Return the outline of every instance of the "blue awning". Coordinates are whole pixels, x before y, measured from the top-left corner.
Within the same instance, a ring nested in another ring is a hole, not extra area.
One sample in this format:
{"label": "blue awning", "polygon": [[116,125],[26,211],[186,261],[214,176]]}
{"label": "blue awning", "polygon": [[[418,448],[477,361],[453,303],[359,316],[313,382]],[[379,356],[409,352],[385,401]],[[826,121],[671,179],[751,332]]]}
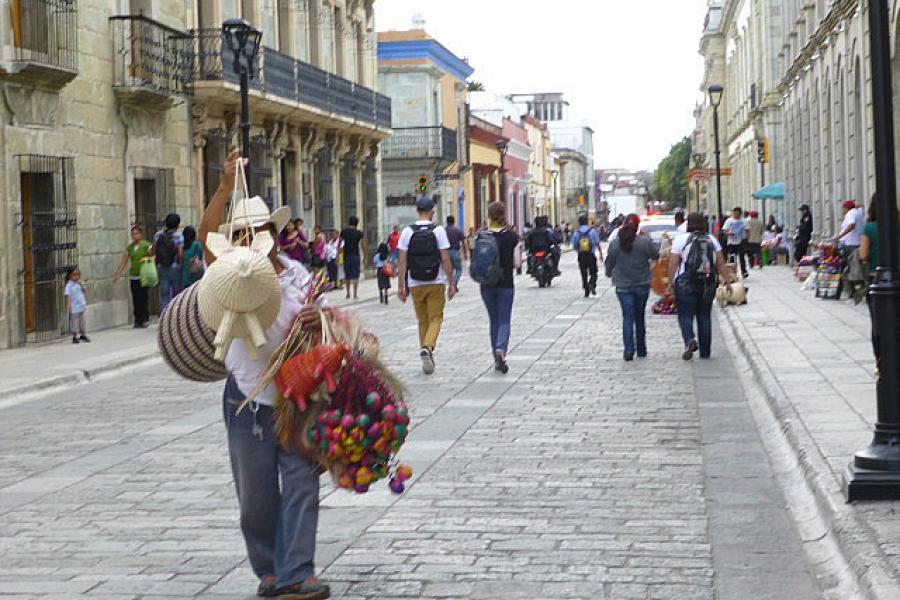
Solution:
{"label": "blue awning", "polygon": [[756,199],[760,199],[783,200],[785,193],[785,184],[780,182],[776,183],[770,184],[753,193],[752,197]]}

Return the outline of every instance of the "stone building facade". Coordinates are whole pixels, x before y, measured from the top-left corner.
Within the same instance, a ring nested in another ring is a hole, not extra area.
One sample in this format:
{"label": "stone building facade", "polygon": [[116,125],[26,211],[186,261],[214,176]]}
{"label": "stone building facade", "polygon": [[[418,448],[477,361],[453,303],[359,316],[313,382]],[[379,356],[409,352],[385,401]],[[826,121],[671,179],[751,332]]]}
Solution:
{"label": "stone building facade", "polygon": [[377,239],[380,180],[377,144],[390,134],[390,100],[376,93],[373,0],[306,0],[275,4],[254,0],[195,0],[192,4],[167,0],[15,0],[0,11],[0,245],[0,348],[56,338],[68,328],[62,292],[66,270],[78,264],[86,290],[88,327],[92,330],[129,323],[130,301],[127,283],[113,284],[112,279],[134,223],[153,233],[169,211],[181,213],[183,224],[194,224],[216,186],[227,149],[237,146],[238,89],[229,58],[223,55],[219,26],[226,17],[244,17],[265,33],[251,92],[252,137],[251,190],[275,204],[288,204],[309,222],[331,227],[358,211],[373,242]]}
{"label": "stone building facade", "polygon": [[[867,206],[874,189],[874,170],[868,38],[868,4],[852,0],[787,0],[729,0],[711,3],[700,48],[707,65],[702,90],[715,82],[726,87],[721,109],[724,165],[734,169],[724,185],[723,195],[734,203],[757,209],[763,208],[748,195],[762,184],[753,139],[768,139],[770,160],[766,167],[766,182],[782,181],[787,185],[785,202],[768,202],[768,213],[777,215],[790,230],[798,222],[798,205],[809,204],[813,211],[815,236],[828,238],[836,233],[842,219],[840,204],[848,198]],[[702,167],[713,166],[711,111],[707,102],[699,108],[694,151],[700,155]],[[897,2],[891,10],[895,22],[893,43],[897,45]],[[712,196],[716,190],[712,178],[707,186]],[[895,97],[895,110],[900,110],[900,97]],[[892,60],[900,67],[895,49]]]}

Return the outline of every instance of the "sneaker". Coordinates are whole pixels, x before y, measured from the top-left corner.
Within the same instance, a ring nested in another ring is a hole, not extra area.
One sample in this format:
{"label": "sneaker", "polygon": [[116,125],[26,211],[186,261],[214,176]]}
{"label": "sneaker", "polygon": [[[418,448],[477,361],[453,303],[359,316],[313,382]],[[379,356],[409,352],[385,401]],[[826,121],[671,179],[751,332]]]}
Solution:
{"label": "sneaker", "polygon": [[328,585],[323,584],[314,578],[311,578],[301,583],[284,587],[277,590],[277,597],[281,600],[325,600],[330,598],[330,589]]}
{"label": "sneaker", "polygon": [[424,374],[429,375],[433,374],[435,367],[435,365],[432,351],[427,348],[423,347],[420,352],[420,358],[422,362],[422,369]]}
{"label": "sneaker", "polygon": [[82,334],[79,339],[83,342],[89,343],[91,341],[86,335]]}
{"label": "sneaker", "polygon": [[625,353],[623,356],[624,361],[629,362],[630,362],[634,360],[634,354],[632,353]]}
{"label": "sneaker", "polygon": [[259,583],[256,594],[259,597],[276,597],[278,593],[276,586],[276,576],[264,576]]}
{"label": "sneaker", "polygon": [[591,288],[591,294],[595,296],[597,295],[597,291],[595,286]]}
{"label": "sneaker", "polygon": [[688,343],[682,355],[683,360],[690,361],[693,357],[694,352],[698,351],[698,346],[697,341],[693,340]]}
{"label": "sneaker", "polygon": [[498,351],[494,354],[495,364],[495,370],[503,374],[507,374],[509,370],[508,365],[502,352]]}
{"label": "sneaker", "polygon": [[72,342],[74,344],[79,344],[79,338],[77,337],[73,337]]}

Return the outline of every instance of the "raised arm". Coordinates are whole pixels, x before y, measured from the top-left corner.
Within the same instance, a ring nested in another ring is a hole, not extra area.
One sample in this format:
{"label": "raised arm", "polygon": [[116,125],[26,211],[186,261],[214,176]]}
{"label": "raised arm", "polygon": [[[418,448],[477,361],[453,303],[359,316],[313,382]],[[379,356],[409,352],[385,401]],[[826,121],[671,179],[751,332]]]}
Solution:
{"label": "raised arm", "polygon": [[209,265],[215,261],[215,256],[209,252],[206,246],[207,235],[211,232],[217,232],[225,217],[225,209],[229,198],[233,190],[237,161],[239,157],[239,150],[233,150],[228,156],[225,163],[223,174],[218,187],[202,216],[198,228],[198,239],[203,246],[203,251]]}

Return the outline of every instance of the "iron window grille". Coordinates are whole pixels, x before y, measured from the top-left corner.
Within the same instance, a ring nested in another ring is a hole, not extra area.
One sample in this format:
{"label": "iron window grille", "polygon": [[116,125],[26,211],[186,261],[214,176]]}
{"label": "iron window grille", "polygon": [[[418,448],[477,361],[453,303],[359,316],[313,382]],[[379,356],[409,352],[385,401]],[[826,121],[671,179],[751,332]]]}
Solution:
{"label": "iron window grille", "polygon": [[110,18],[113,30],[114,56],[115,61],[114,85],[118,87],[135,87],[146,88],[169,95],[184,94],[191,79],[191,37],[187,34],[168,27],[140,14],[114,16]]}
{"label": "iron window grille", "polygon": [[77,14],[75,0],[10,0],[10,13],[16,61],[55,67],[70,71],[77,71]]}

